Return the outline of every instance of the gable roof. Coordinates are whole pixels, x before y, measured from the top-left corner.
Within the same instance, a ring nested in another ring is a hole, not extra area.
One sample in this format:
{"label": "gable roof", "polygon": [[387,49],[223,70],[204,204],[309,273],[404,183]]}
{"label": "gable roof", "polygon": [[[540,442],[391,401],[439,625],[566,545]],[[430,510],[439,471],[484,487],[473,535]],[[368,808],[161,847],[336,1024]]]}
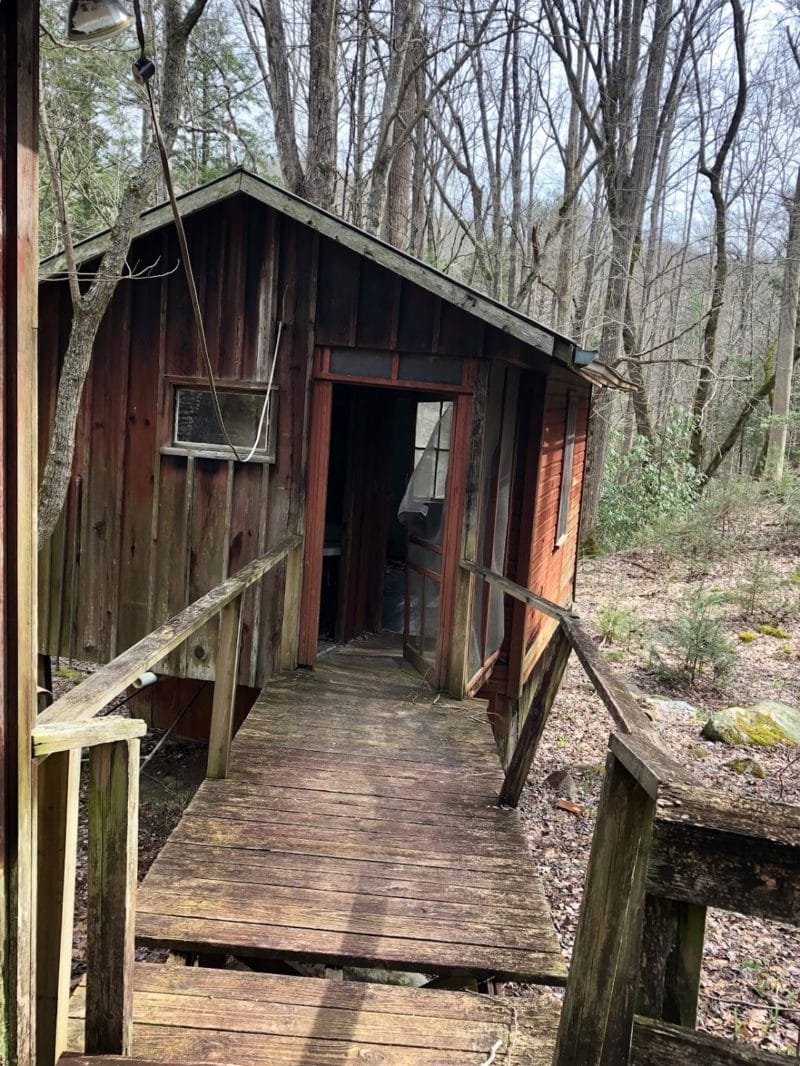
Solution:
{"label": "gable roof", "polygon": [[[609,367],[594,364],[589,368],[578,368],[573,365],[575,342],[570,339],[393,246],[276,185],[243,169],[238,169],[177,197],[182,216],[189,216],[237,194],[243,194],[335,241],[541,352],[558,360],[592,383],[626,389],[631,384]],[[142,213],[134,230],[134,239],[173,223],[170,203],[166,202]],[[109,245],[110,229],[75,244],[75,254],[79,265],[101,256]],[[51,280],[66,273],[66,258],[62,252],[44,259],[40,266],[40,278]]]}

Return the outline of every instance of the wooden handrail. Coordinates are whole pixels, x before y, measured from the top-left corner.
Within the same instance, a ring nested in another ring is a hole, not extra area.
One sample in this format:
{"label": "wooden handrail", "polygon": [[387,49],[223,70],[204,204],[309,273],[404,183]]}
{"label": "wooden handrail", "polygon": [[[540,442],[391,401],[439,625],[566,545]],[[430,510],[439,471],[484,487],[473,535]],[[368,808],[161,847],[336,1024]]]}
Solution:
{"label": "wooden handrail", "polygon": [[[659,771],[669,764],[676,776],[683,774],[682,768],[660,750],[663,746],[657,729],[642,709],[627,684],[604,659],[598,647],[575,613],[531,591],[498,573],[468,560],[462,560],[460,565],[465,570],[558,622],[559,627],[540,660],[545,667],[529,686],[529,706],[518,740],[508,760],[505,779],[500,794],[500,803],[505,806],[517,806],[551,707],[558,689],[570,650],[574,652],[621,733],[642,738],[648,743],[651,757],[658,768],[649,774],[654,781]],[[646,777],[648,773],[643,764],[642,773]]]}
{"label": "wooden handrail", "polygon": [[303,542],[301,535],[291,535],[283,540],[275,549],[250,562],[237,573],[197,600],[94,673],[55,702],[38,716],[37,726],[68,722],[84,721],[97,715],[108,703],[119,695],[140,675],[158,663],[280,562]]}
{"label": "wooden handrail", "polygon": [[142,737],[147,731],[147,725],[144,720],[137,718],[125,718],[118,715],[112,715],[85,722],[60,722],[41,725],[37,724],[32,733],[33,758],[47,757],[52,754]]}
{"label": "wooden handrail", "polygon": [[588,631],[581,624],[579,616],[564,607],[536,594],[506,577],[468,560],[462,560],[460,564],[463,569],[499,588],[508,595],[530,606],[558,622],[598,693],[605,704],[618,728],[627,733],[638,732],[648,735],[657,736],[657,732],[650,720],[641,709],[624,680],[617,675],[602,656]]}
{"label": "wooden handrail", "polygon": [[512,597],[537,609],[546,615],[559,621],[565,618],[575,617],[565,608],[538,595],[498,573],[469,560],[461,560],[460,565],[465,571],[480,577],[488,583],[494,585]]}
{"label": "wooden handrail", "polygon": [[603,657],[590,634],[581,624],[576,616],[564,616],[560,621],[561,627],[598,694],[605,705],[617,727],[624,733],[639,733],[657,740],[659,736],[657,729],[641,708],[624,679],[617,674]]}
{"label": "wooden handrail", "polygon": [[[207,774],[214,778],[226,777],[232,734],[243,612],[243,593],[288,556],[287,579],[299,586],[302,535],[287,536],[275,549],[254,560],[103,667],[41,713],[34,728],[32,748],[39,780],[39,863],[48,870],[48,893],[39,893],[37,972],[37,1060],[41,1066],[54,1066],[66,1045],[67,1010],[69,997],[81,749],[89,747],[89,859],[87,873],[88,909],[86,1051],[126,1055],[130,1050],[132,1027],[132,978],[137,840],[140,737],[147,731],[143,720],[97,715],[143,673],[154,666],[219,613],[220,621]],[[291,666],[293,634],[284,632],[281,644],[281,664]],[[296,600],[296,588],[286,592]]]}
{"label": "wooden handrail", "polygon": [[732,796],[699,784],[686,770],[640,735],[612,734],[559,1030],[554,1066],[613,1063],[623,1066],[646,1066],[655,1062],[773,1064],[782,1058],[751,1047],[742,1054],[737,1045],[695,1032],[707,906],[800,926],[800,807]]}

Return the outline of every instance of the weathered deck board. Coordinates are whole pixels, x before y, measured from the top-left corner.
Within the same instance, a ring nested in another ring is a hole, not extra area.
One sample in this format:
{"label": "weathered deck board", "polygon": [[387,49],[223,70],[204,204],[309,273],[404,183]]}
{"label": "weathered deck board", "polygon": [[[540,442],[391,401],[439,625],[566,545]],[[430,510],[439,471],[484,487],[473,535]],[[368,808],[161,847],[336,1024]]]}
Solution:
{"label": "weathered deck board", "polygon": [[[549,1066],[553,1050],[558,1004],[521,1004],[514,1000],[454,992],[203,969],[140,964],[134,970],[134,1059],[158,1062],[209,1062],[280,1066],[337,1066],[348,1063],[373,1063],[382,1066],[475,1066],[486,1061],[494,1048],[497,1061],[516,1066]],[[70,1010],[70,1052],[81,1053],[86,989],[81,985],[72,1000]]]}
{"label": "weathered deck board", "polygon": [[435,699],[389,641],[353,644],[322,659],[313,672],[299,671],[273,681],[261,695],[233,743],[229,778],[204,783],[143,883],[137,907],[137,936],[141,942],[201,951],[289,959],[320,958],[333,965],[375,965],[440,973],[470,973],[556,984],[564,983],[565,968],[541,885],[535,872],[517,813],[496,806],[502,775],[482,704]]}

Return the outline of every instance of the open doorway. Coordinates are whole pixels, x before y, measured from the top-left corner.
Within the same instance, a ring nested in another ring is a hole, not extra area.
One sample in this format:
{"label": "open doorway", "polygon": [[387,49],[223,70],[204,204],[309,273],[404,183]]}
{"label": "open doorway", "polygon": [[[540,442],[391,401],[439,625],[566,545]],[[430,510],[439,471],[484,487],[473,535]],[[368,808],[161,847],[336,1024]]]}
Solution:
{"label": "open doorway", "polygon": [[365,632],[389,632],[402,639],[405,654],[424,674],[435,668],[438,648],[446,505],[453,399],[425,393],[336,383],[331,394],[330,429],[322,553],[319,623],[319,642],[346,642]]}

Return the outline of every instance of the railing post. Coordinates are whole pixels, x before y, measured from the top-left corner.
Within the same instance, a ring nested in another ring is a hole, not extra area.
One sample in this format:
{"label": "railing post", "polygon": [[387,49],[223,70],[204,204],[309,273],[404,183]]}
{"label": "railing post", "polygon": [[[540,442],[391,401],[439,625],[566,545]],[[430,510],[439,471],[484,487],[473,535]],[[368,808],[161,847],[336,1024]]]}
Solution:
{"label": "railing post", "polygon": [[551,709],[558,692],[571,650],[571,645],[567,637],[559,627],[553,635],[523,692],[523,699],[529,700],[529,707],[520,734],[509,761],[499,799],[501,806],[517,807]]}
{"label": "railing post", "polygon": [[648,861],[656,802],[614,755],[609,751],[583,895],[578,926],[553,1063],[557,1066],[623,1066],[628,1062],[633,1020]]}
{"label": "railing post", "polygon": [[38,872],[37,917],[36,1061],[41,1066],[52,1066],[66,1048],[73,937],[81,751],[77,749],[52,754],[38,764],[37,868]]}
{"label": "railing post", "polygon": [[646,1017],[694,1029],[696,1023],[707,907],[699,904],[648,895],[646,899],[640,978],[636,1011]]}
{"label": "railing post", "polygon": [[284,606],[281,631],[280,666],[284,670],[292,670],[297,666],[300,616],[300,607],[302,591],[303,547],[302,541],[299,546],[294,548],[288,555],[286,561],[284,591]]}
{"label": "railing post", "polygon": [[216,664],[216,669],[208,752],[207,777],[214,779],[227,777],[232,732],[242,621],[242,595],[221,609]]}
{"label": "railing post", "polygon": [[87,976],[85,1049],[87,1054],[129,1055],[131,1051],[133,1020],[134,915],[137,873],[137,846],[139,779],[139,739],[99,745],[90,749],[88,801],[87,932]]}

